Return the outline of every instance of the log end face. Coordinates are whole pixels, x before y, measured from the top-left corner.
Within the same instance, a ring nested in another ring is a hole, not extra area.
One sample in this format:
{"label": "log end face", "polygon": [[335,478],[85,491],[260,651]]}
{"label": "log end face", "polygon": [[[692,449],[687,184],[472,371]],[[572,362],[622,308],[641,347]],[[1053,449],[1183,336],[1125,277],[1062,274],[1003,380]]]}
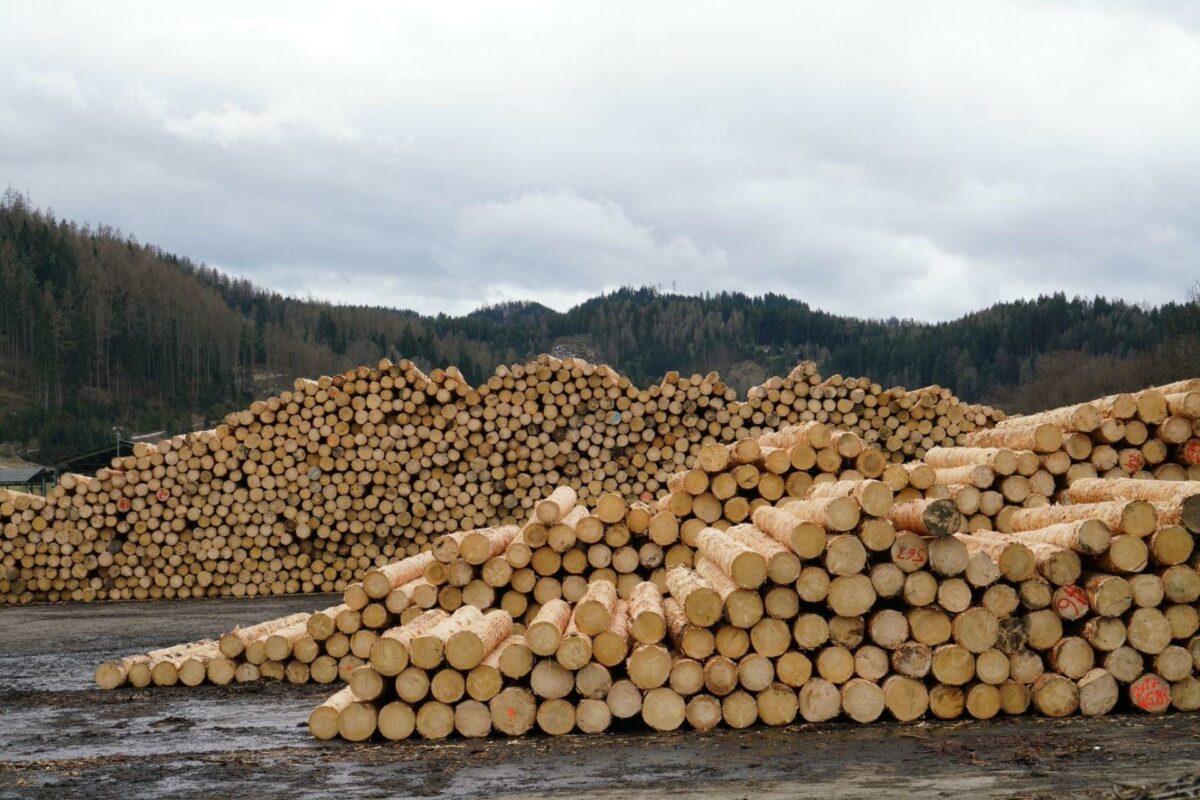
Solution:
{"label": "log end face", "polygon": [[742,552],[734,558],[731,567],[732,577],[739,587],[746,589],[757,589],[767,580],[767,564],[762,555],[756,552]]}
{"label": "log end face", "polygon": [[1086,520],[1079,526],[1078,538],[1081,551],[1089,555],[1095,555],[1105,552],[1111,544],[1112,535],[1109,527],[1099,520]]}
{"label": "log end face", "polygon": [[366,573],[362,580],[362,589],[368,597],[374,600],[385,598],[392,588],[391,583],[385,574],[378,570],[371,570]]}
{"label": "log end face", "polygon": [[365,741],[375,732],[377,721],[377,714],[374,706],[369,703],[362,702],[349,704],[338,716],[338,731],[342,738],[353,742]]}
{"label": "log end face", "polygon": [[922,521],[926,528],[931,534],[939,536],[948,536],[960,530],[964,524],[963,516],[951,500],[937,500],[928,504],[922,513]]}
{"label": "log end face", "polygon": [[126,680],[126,672],[120,665],[115,662],[103,662],[96,667],[94,676],[96,684],[102,689],[109,690],[117,688],[125,684]]}
{"label": "log end face", "polygon": [[1129,689],[1129,696],[1132,704],[1137,708],[1148,713],[1156,714],[1165,712],[1170,704],[1170,689],[1166,682],[1155,673],[1146,673],[1131,683]]}
{"label": "log end face", "polygon": [[223,656],[229,659],[237,659],[244,651],[244,646],[240,636],[238,636],[236,631],[223,634],[220,638],[218,644],[218,649]]}
{"label": "log end face", "polygon": [[707,587],[700,587],[692,591],[687,597],[684,604],[686,615],[693,625],[706,628],[715,624],[720,617],[723,609],[723,603],[720,596],[713,590]]}
{"label": "log end face", "polygon": [[323,705],[313,710],[310,715],[308,721],[309,730],[313,736],[319,740],[326,741],[336,738],[338,734],[338,721],[339,715],[338,711],[331,707]]}
{"label": "log end face", "polygon": [[1184,499],[1181,504],[1181,522],[1191,533],[1200,533],[1200,495],[1194,495]]}

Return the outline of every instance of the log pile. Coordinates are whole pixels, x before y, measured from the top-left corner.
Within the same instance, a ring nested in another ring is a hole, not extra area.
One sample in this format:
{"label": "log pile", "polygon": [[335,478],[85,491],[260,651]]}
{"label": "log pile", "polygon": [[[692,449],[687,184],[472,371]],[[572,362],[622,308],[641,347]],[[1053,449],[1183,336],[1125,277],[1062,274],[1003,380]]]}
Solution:
{"label": "log pile", "polygon": [[964,437],[963,444],[1035,450],[1056,476],[1061,490],[1078,478],[1113,477],[1164,480],[1200,480],[1200,380],[1189,380],[1128,394],[1116,395],[1027,416],[1015,417],[999,422],[994,430],[975,432]]}
{"label": "log pile", "polygon": [[885,388],[867,378],[848,378],[837,374],[825,379],[818,374],[814,362],[802,362],[785,378],[776,377],[748,391],[746,402],[737,408],[737,413],[748,421],[750,438],[783,426],[810,421],[825,423],[831,428],[857,433],[866,444],[879,447],[893,463],[920,458],[931,448],[965,444],[967,435],[976,430],[988,429],[1005,418],[1002,412],[987,406],[962,403],[948,390],[936,384],[911,391],[901,387]]}
{"label": "log pile", "polygon": [[[937,496],[962,485],[997,492],[972,455],[959,464],[896,464],[857,435],[811,420],[730,444],[702,443],[693,466],[666,478],[667,491],[653,504],[631,503],[614,491],[586,503],[572,486],[560,486],[530,507],[524,522],[442,535],[427,552],[373,569],[346,589],[340,612],[373,621],[365,657],[342,670],[347,685],[314,711],[308,723],[315,737],[349,739],[505,735],[602,731],[619,719],[661,730],[850,719],[990,718],[1000,714],[1097,715],[1124,708],[1154,713],[1200,709],[1200,564],[1193,550],[1200,482],[1078,478],[1062,495],[1025,506],[1001,504],[1006,532],[971,526],[954,497]],[[181,671],[191,653],[211,654],[215,643],[203,642],[118,661],[128,671],[165,663]],[[235,636],[246,650],[270,635],[287,639],[298,623],[280,619]],[[992,468],[1007,472],[1011,459],[992,451]]]}
{"label": "log pile", "polygon": [[0,600],[5,603],[243,596],[342,591],[369,570],[424,550],[441,534],[524,521],[533,506],[563,485],[591,506],[608,496],[651,504],[665,491],[668,475],[693,467],[705,443],[734,443],[798,421],[819,420],[833,430],[854,431],[893,461],[953,442],[1003,417],[991,409],[961,404],[941,388],[883,390],[863,379],[821,378],[810,361],[752,391],[744,401],[715,374],[683,376],[671,372],[658,384],[641,389],[607,366],[543,356],[530,363],[499,368],[485,383],[472,387],[454,367],[425,374],[408,361],[297,382],[291,391],[257,402],[210,430],[145,444],[91,476],[65,474],[45,498],[0,490]]}

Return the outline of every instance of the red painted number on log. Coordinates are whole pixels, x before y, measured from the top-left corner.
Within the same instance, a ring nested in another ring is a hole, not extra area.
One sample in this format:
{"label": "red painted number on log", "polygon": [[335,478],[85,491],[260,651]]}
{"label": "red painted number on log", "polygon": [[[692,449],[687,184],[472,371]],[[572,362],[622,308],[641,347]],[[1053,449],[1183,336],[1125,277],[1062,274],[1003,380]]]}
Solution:
{"label": "red painted number on log", "polygon": [[895,559],[898,561],[904,561],[918,565],[923,565],[927,559],[927,555],[926,551],[920,548],[910,547],[899,547]]}
{"label": "red painted number on log", "polygon": [[1143,710],[1154,711],[1165,709],[1169,701],[1169,693],[1162,681],[1154,677],[1148,677],[1131,686],[1131,693],[1134,703]]}
{"label": "red painted number on log", "polygon": [[1069,585],[1060,588],[1055,604],[1061,616],[1071,619],[1077,619],[1087,611],[1089,606],[1086,594],[1079,586]]}

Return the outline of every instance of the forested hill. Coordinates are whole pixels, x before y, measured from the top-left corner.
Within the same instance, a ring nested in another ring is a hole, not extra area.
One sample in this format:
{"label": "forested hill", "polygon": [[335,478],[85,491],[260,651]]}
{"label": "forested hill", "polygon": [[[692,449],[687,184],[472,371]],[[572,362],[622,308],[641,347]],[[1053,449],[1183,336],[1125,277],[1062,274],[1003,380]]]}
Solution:
{"label": "forested hill", "polygon": [[[1060,294],[995,306],[948,323],[929,324],[908,320],[864,320],[835,316],[783,295],[750,297],[732,292],[695,298],[643,289],[621,289],[560,313],[533,303],[486,308],[462,317],[423,316],[411,311],[335,305],[281,296],[108,229],[82,227],[36,210],[10,190],[0,204],[0,441],[37,449],[28,456],[43,463],[112,440],[114,424],[131,433],[162,429],[177,433],[206,425],[252,398],[290,385],[294,376],[327,374],[386,357],[409,357],[424,366],[458,365],[471,380],[481,380],[497,365],[558,349],[608,363],[640,383],[659,379],[665,371],[700,372],[716,369],[741,391],[771,374],[785,373],[799,358],[815,358],[825,373],[869,375],[882,384],[945,384],[967,399],[1000,404],[1010,410],[1036,408],[1200,373],[1200,304],[1193,300],[1151,308],[1101,298],[1069,299]],[[802,296],[800,284],[779,288]]]}

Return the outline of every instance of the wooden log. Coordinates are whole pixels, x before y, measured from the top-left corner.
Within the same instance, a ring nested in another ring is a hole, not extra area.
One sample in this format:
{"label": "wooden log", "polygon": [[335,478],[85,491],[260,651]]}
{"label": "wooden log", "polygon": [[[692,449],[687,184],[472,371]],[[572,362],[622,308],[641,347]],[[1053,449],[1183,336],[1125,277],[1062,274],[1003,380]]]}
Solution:
{"label": "wooden log", "polygon": [[530,674],[530,687],[539,698],[548,699],[561,699],[567,697],[574,689],[574,674],[556,661],[549,659],[544,659],[537,662]]}
{"label": "wooden log", "polygon": [[504,610],[494,610],[486,613],[465,627],[453,632],[446,641],[445,650],[445,659],[454,668],[460,670],[470,670],[482,663],[488,654],[511,634],[513,626],[512,617]]}
{"label": "wooden log", "polygon": [[[509,525],[471,531],[467,532],[460,543],[459,548],[460,555],[466,563],[477,566],[503,554],[519,534],[520,530],[516,525]],[[367,580],[364,576],[364,587]]]}
{"label": "wooden log", "polygon": [[1139,652],[1152,656],[1162,652],[1171,642],[1171,629],[1170,624],[1162,612],[1154,608],[1139,608],[1132,611],[1126,623],[1128,644]]}
{"label": "wooden log", "polygon": [[663,609],[666,620],[669,637],[675,649],[689,657],[702,660],[711,655],[715,647],[714,636],[708,628],[695,626],[688,618],[680,603],[672,596],[663,600]]}
{"label": "wooden log", "polygon": [[1000,429],[1026,427],[1033,425],[1046,424],[1058,426],[1064,430],[1088,433],[1099,428],[1103,418],[1101,410],[1091,403],[1082,403],[1025,416],[1011,417],[998,423],[996,427]]}
{"label": "wooden log", "polygon": [[777,541],[765,534],[752,524],[732,525],[726,532],[730,538],[759,554],[765,560],[767,578],[774,583],[782,585],[794,583],[799,576],[801,568],[801,562],[799,556]]}
{"label": "wooden log", "polygon": [[775,509],[771,506],[760,506],[751,513],[751,518],[757,528],[795,553],[802,559],[814,559],[823,552],[826,541],[826,531],[817,523],[805,522],[783,509]]}
{"label": "wooden log", "polygon": [[[483,619],[483,614],[472,606],[463,606],[454,612],[451,616],[413,637],[409,644],[409,657],[412,664],[423,669],[433,669],[438,667],[444,658],[446,645],[453,635],[472,626]],[[440,721],[440,712],[430,711],[430,715],[436,715]],[[418,711],[418,723],[421,715]]]}
{"label": "wooden log", "polygon": [[1149,548],[1144,539],[1126,535],[1113,536],[1110,542],[1108,550],[1095,559],[1097,564],[1104,569],[1112,572],[1131,573],[1137,573],[1145,569],[1149,558]]}
{"label": "wooden log", "polygon": [[1113,479],[1082,479],[1074,481],[1068,488],[1068,495],[1072,503],[1084,503],[1099,502],[1117,499],[1177,503],[1180,509],[1180,523],[1193,533],[1200,532],[1200,481],[1149,481],[1117,478]]}
{"label": "wooden log", "polygon": [[694,625],[701,627],[710,627],[721,617],[724,607],[723,599],[708,583],[690,568],[680,565],[667,571],[666,582],[672,596],[684,610],[689,621]]}
{"label": "wooden log", "polygon": [[1002,575],[1007,581],[1018,582],[1026,580],[1034,574],[1037,568],[1037,563],[1030,549],[1023,543],[1018,540],[1001,540],[989,537],[969,536],[965,534],[956,534],[955,537],[966,546],[969,554],[982,553],[994,559]]}
{"label": "wooden log", "polygon": [[575,490],[568,486],[559,486],[546,498],[538,502],[535,507],[535,516],[539,522],[549,525],[557,522],[574,508],[578,499]]}
{"label": "wooden log", "polygon": [[845,532],[854,529],[861,517],[861,509],[857,501],[850,497],[841,496],[821,499],[803,500],[792,500],[779,507],[800,521],[814,524],[828,531]]}
{"label": "wooden log", "polygon": [[512,686],[501,690],[488,704],[493,727],[508,736],[518,736],[527,733],[535,723],[537,715],[537,704],[530,690],[520,687]]}
{"label": "wooden log", "polygon": [[1070,679],[1054,673],[1045,673],[1034,682],[1032,688],[1033,702],[1039,713],[1051,717],[1064,717],[1074,713],[1079,708],[1080,690],[1076,683]]}
{"label": "wooden log", "polygon": [[630,606],[625,600],[618,600],[608,628],[592,638],[592,655],[601,664],[608,667],[613,667],[624,661],[629,649],[631,619],[630,614]]}
{"label": "wooden log", "polygon": [[1117,617],[1125,613],[1133,603],[1133,592],[1130,582],[1122,577],[1100,573],[1092,573],[1083,576],[1083,588],[1085,592],[1088,606],[1094,613],[1106,617]]}
{"label": "wooden log", "polygon": [[[433,553],[421,553],[391,564],[368,571],[363,577],[361,588],[370,599],[384,599],[391,590],[422,576],[427,568],[435,560]],[[350,604],[350,597],[345,601]]]}
{"label": "wooden log", "polygon": [[577,613],[570,621],[555,653],[555,657],[559,664],[566,669],[572,671],[578,670],[588,663],[593,657],[593,648],[592,637],[582,632],[578,626]]}
{"label": "wooden log", "polygon": [[1075,583],[1081,573],[1082,565],[1079,556],[1071,549],[1056,545],[1025,538],[1025,534],[1001,534],[989,531],[977,531],[975,535],[979,537],[993,539],[1003,542],[1017,541],[1026,546],[1034,556],[1038,572],[1054,585],[1059,586]]}
{"label": "wooden log", "polygon": [[924,716],[929,707],[929,695],[924,683],[903,675],[891,675],[882,684],[885,706],[888,711],[897,721],[908,722],[916,720]]}
{"label": "wooden log", "polygon": [[[208,659],[220,654],[217,642],[210,640],[203,640],[157,651],[152,651],[144,665],[149,668],[149,677],[155,686],[175,686],[179,681],[179,670],[188,659],[198,656]],[[138,665],[129,666],[131,674]],[[131,675],[130,682],[135,683]],[[135,685],[141,683],[140,679]]]}
{"label": "wooden log", "polygon": [[308,727],[313,736],[320,740],[330,740],[336,738],[339,734],[338,722],[341,712],[348,706],[356,702],[355,697],[348,686],[327,699],[310,713],[308,721]]}
{"label": "wooden log", "polygon": [[893,502],[893,491],[887,484],[877,480],[844,480],[835,482],[814,484],[807,492],[806,499],[824,499],[842,497],[853,498],[864,513],[874,517],[884,517]]}
{"label": "wooden log", "polygon": [[310,615],[304,611],[260,623],[244,628],[237,628],[222,635],[219,640],[220,653],[228,659],[236,659],[243,654],[248,643],[266,637],[277,631],[288,628],[298,624],[306,624]]}
{"label": "wooden log", "polygon": [[574,617],[581,633],[591,636],[608,629],[617,601],[616,585],[606,580],[596,580],[589,584],[587,591],[576,607]]}
{"label": "wooden log", "polygon": [[662,641],[666,634],[666,619],[664,614],[662,593],[652,581],[643,581],[635,586],[630,592],[628,614],[630,622],[629,630],[635,640],[643,644],[654,644]]}
{"label": "wooden log", "polygon": [[1056,424],[1035,422],[1028,425],[1019,425],[1015,423],[1009,427],[979,430],[966,434],[962,443],[968,447],[1000,447],[1015,450],[1031,450],[1038,453],[1051,453],[1061,448],[1063,436],[1062,428]]}
{"label": "wooden log", "polygon": [[338,716],[338,733],[341,738],[354,742],[364,741],[370,738],[375,732],[377,728],[377,712],[374,704],[363,702],[350,702],[342,708]]}
{"label": "wooden log", "polygon": [[399,701],[395,701],[385,705],[379,710],[377,718],[377,729],[380,735],[391,741],[401,741],[409,738],[416,729],[416,714],[408,704]]}
{"label": "wooden log", "polygon": [[710,695],[704,694],[698,694],[688,699],[685,709],[685,718],[692,729],[702,732],[715,728],[722,721],[722,709],[720,701]]}
{"label": "wooden log", "polygon": [[1053,669],[1060,674],[1075,679],[1080,679],[1094,667],[1095,653],[1086,640],[1080,637],[1066,636],[1059,640],[1049,651],[1049,662]]}
{"label": "wooden log", "polygon": [[998,528],[1004,532],[1015,532],[1035,530],[1063,523],[1087,520],[1097,520],[1108,526],[1112,533],[1133,535],[1140,538],[1149,535],[1157,526],[1157,513],[1153,504],[1137,500],[1119,500],[1102,502],[1044,506],[1036,508],[1016,509],[1006,517],[1006,524]]}
{"label": "wooden log", "polygon": [[928,536],[948,536],[959,531],[964,524],[963,516],[953,504],[945,500],[914,500],[893,505],[888,512],[888,518],[897,529],[908,531]]}
{"label": "wooden log", "polygon": [[798,712],[803,719],[808,722],[823,722],[834,718],[841,713],[841,693],[836,685],[822,678],[813,677],[801,688],[798,698]]}
{"label": "wooden log", "polygon": [[661,731],[669,731],[676,730],[684,721],[686,717],[686,704],[682,697],[666,686],[661,686],[651,690],[645,694],[642,704],[641,714],[643,722],[654,730]]}
{"label": "wooden log", "polygon": [[640,714],[642,707],[643,698],[641,690],[628,680],[619,680],[614,682],[606,698],[606,702],[614,718],[621,719],[630,719]]}
{"label": "wooden log", "polygon": [[982,465],[989,467],[1000,475],[1011,475],[1018,470],[1018,455],[1012,450],[1004,448],[939,447],[929,448],[923,457],[924,462],[934,469],[943,469]]}
{"label": "wooden log", "polygon": [[575,723],[581,732],[594,734],[603,732],[610,727],[613,715],[610,708],[604,699],[584,699],[577,705]]}
{"label": "wooden log", "polygon": [[1001,710],[1006,714],[1015,715],[1025,714],[1032,700],[1032,694],[1028,685],[1010,680],[1004,682],[998,687],[1001,700]]}
{"label": "wooden log", "polygon": [[1170,702],[1170,687],[1161,677],[1152,672],[1147,672],[1129,684],[1129,699],[1135,707],[1143,711],[1156,714],[1165,712],[1169,708]]}
{"label": "wooden log", "polygon": [[555,599],[543,605],[530,623],[525,634],[527,644],[532,653],[539,656],[550,656],[555,653],[571,619],[572,611],[570,606],[560,599]]}

